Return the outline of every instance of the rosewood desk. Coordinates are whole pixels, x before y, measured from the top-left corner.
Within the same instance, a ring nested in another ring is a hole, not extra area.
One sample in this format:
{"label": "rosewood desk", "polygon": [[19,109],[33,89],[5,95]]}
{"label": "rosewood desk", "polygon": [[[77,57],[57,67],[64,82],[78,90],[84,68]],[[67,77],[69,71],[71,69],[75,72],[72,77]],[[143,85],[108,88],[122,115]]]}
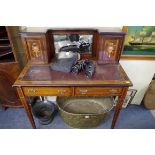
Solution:
{"label": "rosewood desk", "polygon": [[78,74],[69,73],[65,73],[51,70],[48,64],[44,64],[40,65],[36,64],[27,64],[19,76],[14,85],[17,89],[18,94],[28,116],[33,128],[36,128],[31,109],[31,106],[26,98],[26,97],[31,96],[119,96],[118,102],[116,105],[114,114],[112,122],[111,128],[114,128],[121,109],[129,86],[132,86],[132,82],[131,82],[126,74],[120,64],[112,64],[100,65],[96,63],[96,68],[94,76],[90,79],[86,77],[84,73],[82,72]]}

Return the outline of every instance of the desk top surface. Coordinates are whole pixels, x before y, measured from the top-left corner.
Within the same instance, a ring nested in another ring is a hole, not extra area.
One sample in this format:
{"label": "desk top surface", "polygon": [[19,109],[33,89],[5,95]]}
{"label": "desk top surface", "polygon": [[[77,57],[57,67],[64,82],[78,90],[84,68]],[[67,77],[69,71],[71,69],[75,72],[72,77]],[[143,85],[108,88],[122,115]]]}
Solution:
{"label": "desk top surface", "polygon": [[124,71],[120,64],[96,64],[96,69],[94,74],[92,78],[87,78],[83,71],[78,74],[70,73],[66,73],[52,70],[48,64],[41,65],[33,64],[34,65],[27,64],[23,70],[14,84],[14,86],[132,86],[132,83]]}

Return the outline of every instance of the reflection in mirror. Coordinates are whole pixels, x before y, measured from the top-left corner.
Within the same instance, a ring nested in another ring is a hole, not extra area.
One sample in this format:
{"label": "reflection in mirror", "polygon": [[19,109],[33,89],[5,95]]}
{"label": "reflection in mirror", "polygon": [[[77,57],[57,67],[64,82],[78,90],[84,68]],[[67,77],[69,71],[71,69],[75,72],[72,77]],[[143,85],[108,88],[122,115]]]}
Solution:
{"label": "reflection in mirror", "polygon": [[93,35],[74,34],[60,34],[62,35],[55,34],[57,35],[53,35],[54,39],[54,43],[55,49],[56,54],[58,54],[58,53],[63,51],[64,52],[70,52],[68,51],[77,52],[81,54],[84,53],[90,54],[92,53],[92,49]]}

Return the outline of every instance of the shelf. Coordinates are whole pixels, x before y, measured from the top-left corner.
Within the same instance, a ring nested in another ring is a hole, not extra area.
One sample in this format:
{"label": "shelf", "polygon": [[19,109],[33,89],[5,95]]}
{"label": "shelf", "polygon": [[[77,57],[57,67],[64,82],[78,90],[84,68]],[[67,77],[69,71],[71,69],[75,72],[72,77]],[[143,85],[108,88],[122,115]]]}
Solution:
{"label": "shelf", "polygon": [[5,40],[9,41],[8,37],[2,37],[4,38],[0,38],[0,41],[7,41]]}
{"label": "shelf", "polygon": [[0,38],[0,45],[3,44],[1,45],[6,44],[10,44],[10,42],[8,38],[6,37],[4,38]]}
{"label": "shelf", "polygon": [[0,61],[3,59],[10,59],[11,56],[11,59],[14,58],[13,53],[11,46],[1,46],[0,44]]}
{"label": "shelf", "polygon": [[5,26],[0,26],[0,63],[4,63],[15,62],[14,54],[11,46],[7,31]]}
{"label": "shelf", "polygon": [[0,58],[0,65],[2,63],[6,63],[15,62],[14,58],[6,58],[8,59],[3,59],[1,60]]}
{"label": "shelf", "polygon": [[0,53],[0,57],[2,57],[8,55],[12,53],[12,50],[8,51],[1,51]]}
{"label": "shelf", "polygon": [[13,62],[15,62],[14,56],[12,52],[6,55],[1,56],[0,59],[0,63]]}
{"label": "shelf", "polygon": [[3,47],[1,48],[5,47],[3,48],[7,47],[11,47],[11,45],[9,44],[0,44],[0,48]]}
{"label": "shelf", "polygon": [[0,53],[6,51],[4,52],[8,51],[11,51],[13,49],[9,46],[5,46],[7,47],[2,46],[4,47],[0,47]]}

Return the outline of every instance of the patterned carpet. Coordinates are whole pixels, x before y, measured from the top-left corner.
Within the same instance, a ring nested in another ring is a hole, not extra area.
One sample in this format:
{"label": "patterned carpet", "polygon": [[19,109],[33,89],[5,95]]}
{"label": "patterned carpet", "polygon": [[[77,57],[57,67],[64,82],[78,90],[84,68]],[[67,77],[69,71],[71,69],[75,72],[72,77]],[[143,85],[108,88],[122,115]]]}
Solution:
{"label": "patterned carpet", "polygon": [[[127,108],[123,109],[122,110],[116,124],[115,128],[118,129],[155,129],[155,110],[150,111],[150,110],[145,109],[143,106],[133,105],[129,105]],[[12,109],[14,108],[8,108],[6,111],[2,110],[0,110],[0,129],[30,129],[32,128],[29,122],[26,114],[23,108],[18,108]],[[37,128],[42,129],[70,129],[72,128],[65,124],[63,120],[58,113],[54,118],[54,120],[48,125],[41,125],[38,121],[36,118],[35,120]],[[96,128],[98,129],[108,129],[110,128],[113,114],[113,111],[112,111],[106,121],[101,124],[101,125]]]}

